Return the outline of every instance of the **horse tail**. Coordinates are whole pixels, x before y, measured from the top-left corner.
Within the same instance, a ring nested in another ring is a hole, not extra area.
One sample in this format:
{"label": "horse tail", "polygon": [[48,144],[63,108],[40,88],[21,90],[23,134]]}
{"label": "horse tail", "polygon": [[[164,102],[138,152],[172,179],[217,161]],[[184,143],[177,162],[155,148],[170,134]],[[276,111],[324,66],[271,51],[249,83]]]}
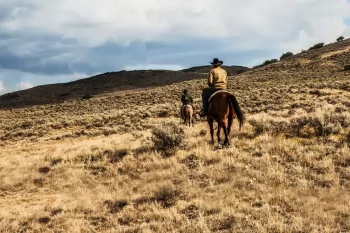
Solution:
{"label": "horse tail", "polygon": [[229,100],[233,106],[235,112],[238,120],[239,122],[239,128],[240,130],[243,125],[245,121],[245,116],[240,107],[237,101],[235,96],[231,94],[231,95],[228,96]]}

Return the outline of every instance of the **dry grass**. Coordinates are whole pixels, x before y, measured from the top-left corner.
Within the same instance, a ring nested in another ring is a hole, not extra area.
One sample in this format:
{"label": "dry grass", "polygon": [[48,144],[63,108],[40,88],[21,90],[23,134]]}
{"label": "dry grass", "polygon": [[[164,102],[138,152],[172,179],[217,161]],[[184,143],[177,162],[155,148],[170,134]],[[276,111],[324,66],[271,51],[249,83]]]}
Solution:
{"label": "dry grass", "polygon": [[305,141],[272,136],[267,133],[254,137],[251,127],[246,126],[242,133],[235,132],[232,139],[234,146],[228,149],[218,149],[207,144],[208,138],[201,136],[200,131],[207,126],[198,123],[194,129],[184,128],[186,135],[186,147],[178,151],[175,155],[165,158],[153,148],[149,132],[143,132],[138,135],[126,134],[106,137],[102,136],[86,140],[72,139],[56,142],[32,142],[1,150],[1,184],[2,198],[0,202],[1,212],[0,228],[2,232],[95,232],[163,232],[167,231],[188,232],[308,232],[323,230],[321,232],[335,232],[340,229],[349,230],[349,176],[350,150],[346,143],[336,146],[331,143],[320,143],[315,140]]}
{"label": "dry grass", "polygon": [[[343,53],[330,56],[321,61],[310,59],[315,51],[302,55],[311,62],[303,63],[288,60],[278,65],[274,64],[230,78],[229,86],[249,119],[241,132],[237,132],[238,127],[236,122],[231,136],[232,144],[230,148],[222,149],[220,145],[209,146],[209,130],[205,122],[197,122],[194,128],[180,127],[179,115],[181,90],[186,86],[193,94],[198,108],[200,101],[200,89],[205,86],[207,80],[192,80],[147,90],[124,93],[116,92],[85,100],[74,100],[61,103],[6,110],[0,110],[0,232],[350,232],[350,89],[347,73],[336,71],[334,66],[322,66],[323,62],[333,59],[334,64],[346,63]],[[171,133],[163,124],[175,125]],[[332,52],[325,47],[325,53]]]}
{"label": "dry grass", "polygon": [[321,58],[326,58],[331,56],[334,55],[343,53],[348,52],[350,51],[350,46],[347,47],[343,49],[332,52],[329,52],[321,55]]}

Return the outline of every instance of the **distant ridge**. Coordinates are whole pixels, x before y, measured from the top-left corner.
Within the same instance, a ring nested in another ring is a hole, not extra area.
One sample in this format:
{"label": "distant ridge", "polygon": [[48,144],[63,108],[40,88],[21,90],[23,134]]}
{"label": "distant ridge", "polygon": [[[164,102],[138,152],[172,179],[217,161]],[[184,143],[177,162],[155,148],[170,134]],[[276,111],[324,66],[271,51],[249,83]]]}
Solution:
{"label": "distant ridge", "polygon": [[[206,72],[207,74],[212,66],[197,66],[178,71],[162,70],[137,70],[127,71],[123,70],[116,72],[108,72],[85,78],[65,83],[60,83],[36,86],[32,88],[5,94],[0,97],[0,108],[13,107],[23,107],[31,105],[55,103],[71,99],[81,98],[85,95],[90,95],[90,96],[119,91],[134,91],[147,88],[159,87],[191,80],[206,78]],[[250,70],[246,67],[240,66],[222,66],[230,75],[235,75]]]}
{"label": "distant ridge", "polygon": [[[223,64],[222,68],[226,70],[229,76],[231,76],[239,74],[249,70],[249,68],[248,67],[240,66],[224,66]],[[192,72],[203,73],[207,73],[210,71],[211,67],[210,65],[205,65],[207,66],[197,66],[189,68],[187,68],[180,71],[187,72]]]}

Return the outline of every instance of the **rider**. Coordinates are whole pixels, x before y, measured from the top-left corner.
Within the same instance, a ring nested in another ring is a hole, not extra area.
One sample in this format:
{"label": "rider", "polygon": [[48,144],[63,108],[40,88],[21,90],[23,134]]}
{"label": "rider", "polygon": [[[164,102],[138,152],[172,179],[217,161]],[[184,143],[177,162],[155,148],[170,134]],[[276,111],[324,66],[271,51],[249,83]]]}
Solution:
{"label": "rider", "polygon": [[224,69],[220,68],[224,61],[220,61],[218,58],[214,58],[212,62],[209,62],[212,64],[212,68],[209,73],[208,80],[208,88],[203,89],[202,96],[202,102],[203,110],[198,114],[202,117],[206,116],[207,115],[208,107],[208,100],[211,95],[217,90],[226,90],[227,88],[227,73]]}
{"label": "rider", "polygon": [[191,105],[194,110],[193,101],[193,99],[191,95],[189,94],[187,89],[186,89],[184,90],[183,91],[183,95],[181,97],[181,101],[183,104],[181,108],[181,115],[182,119],[184,118],[184,114],[183,107],[186,105]]}

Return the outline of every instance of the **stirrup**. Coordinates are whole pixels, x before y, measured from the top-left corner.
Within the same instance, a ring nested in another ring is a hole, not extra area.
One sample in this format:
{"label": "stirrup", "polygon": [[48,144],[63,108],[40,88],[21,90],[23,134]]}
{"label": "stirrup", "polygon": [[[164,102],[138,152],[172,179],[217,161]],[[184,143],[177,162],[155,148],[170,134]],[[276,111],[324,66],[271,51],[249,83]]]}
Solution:
{"label": "stirrup", "polygon": [[205,117],[207,114],[203,111],[202,110],[199,114],[200,117]]}

